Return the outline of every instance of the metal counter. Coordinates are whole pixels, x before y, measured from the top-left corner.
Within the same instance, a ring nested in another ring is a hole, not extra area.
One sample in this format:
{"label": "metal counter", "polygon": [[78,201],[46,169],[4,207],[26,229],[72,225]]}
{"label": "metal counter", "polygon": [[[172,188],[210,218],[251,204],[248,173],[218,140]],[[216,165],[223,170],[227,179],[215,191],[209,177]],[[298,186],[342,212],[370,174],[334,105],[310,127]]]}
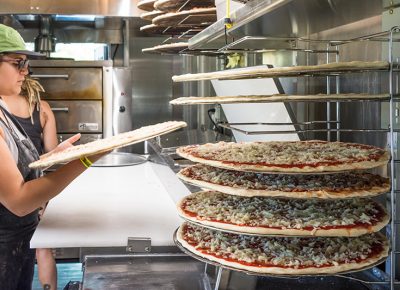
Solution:
{"label": "metal counter", "polygon": [[112,256],[88,256],[85,260],[85,272],[84,272],[82,289],[87,290],[94,289],[98,290],[119,289],[131,289],[142,290],[146,289],[185,290],[189,289],[194,290],[211,290],[210,282],[204,270],[204,264],[183,254],[152,254],[148,255]]}

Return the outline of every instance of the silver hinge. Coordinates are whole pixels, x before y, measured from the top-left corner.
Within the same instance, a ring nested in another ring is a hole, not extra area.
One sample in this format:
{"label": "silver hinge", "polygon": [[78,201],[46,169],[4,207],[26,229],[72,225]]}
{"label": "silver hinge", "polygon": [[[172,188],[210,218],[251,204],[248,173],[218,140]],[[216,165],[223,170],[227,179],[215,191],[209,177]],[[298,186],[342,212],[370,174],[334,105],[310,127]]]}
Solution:
{"label": "silver hinge", "polygon": [[127,248],[126,246],[126,251],[130,253],[147,253],[151,252],[151,239],[149,238],[129,237],[128,236]]}

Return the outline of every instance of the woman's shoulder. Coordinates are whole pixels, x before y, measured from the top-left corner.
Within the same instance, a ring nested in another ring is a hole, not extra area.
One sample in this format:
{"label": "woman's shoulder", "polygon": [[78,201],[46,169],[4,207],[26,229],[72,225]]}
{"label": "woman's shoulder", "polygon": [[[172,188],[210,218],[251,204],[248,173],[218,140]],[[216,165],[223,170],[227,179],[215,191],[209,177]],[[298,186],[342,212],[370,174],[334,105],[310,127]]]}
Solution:
{"label": "woman's shoulder", "polygon": [[43,110],[48,111],[50,110],[51,112],[51,108],[48,102],[43,100],[40,100],[40,109]]}
{"label": "woman's shoulder", "polygon": [[54,115],[50,106],[49,103],[43,100],[40,100],[40,117],[42,128],[45,126],[48,121],[53,122],[51,123],[55,122]]}

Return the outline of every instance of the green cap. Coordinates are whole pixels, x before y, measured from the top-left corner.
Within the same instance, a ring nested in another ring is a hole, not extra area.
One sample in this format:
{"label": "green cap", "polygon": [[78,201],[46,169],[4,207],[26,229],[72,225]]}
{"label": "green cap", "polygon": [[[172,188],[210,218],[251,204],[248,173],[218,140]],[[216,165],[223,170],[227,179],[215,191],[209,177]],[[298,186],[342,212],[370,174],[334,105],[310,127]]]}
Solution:
{"label": "green cap", "polygon": [[35,52],[27,50],[23,39],[19,33],[14,29],[6,25],[0,24],[0,53],[8,53],[23,54],[32,57],[44,57],[45,55]]}

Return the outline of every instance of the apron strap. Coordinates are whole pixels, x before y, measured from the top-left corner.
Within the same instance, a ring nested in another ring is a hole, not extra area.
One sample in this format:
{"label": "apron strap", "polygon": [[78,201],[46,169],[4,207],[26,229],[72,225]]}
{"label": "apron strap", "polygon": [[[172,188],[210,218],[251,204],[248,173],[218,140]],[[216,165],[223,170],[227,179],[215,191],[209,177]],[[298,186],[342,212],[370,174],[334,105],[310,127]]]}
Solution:
{"label": "apron strap", "polygon": [[[4,124],[7,125],[12,132],[15,133],[14,128],[9,124],[9,120],[7,119],[10,119],[12,123],[16,126],[20,133],[26,138],[28,138],[28,136],[27,134],[21,125],[11,113],[0,104],[0,109],[4,115],[6,120],[7,124],[3,121]],[[16,134],[17,136],[19,135],[17,134]]]}

